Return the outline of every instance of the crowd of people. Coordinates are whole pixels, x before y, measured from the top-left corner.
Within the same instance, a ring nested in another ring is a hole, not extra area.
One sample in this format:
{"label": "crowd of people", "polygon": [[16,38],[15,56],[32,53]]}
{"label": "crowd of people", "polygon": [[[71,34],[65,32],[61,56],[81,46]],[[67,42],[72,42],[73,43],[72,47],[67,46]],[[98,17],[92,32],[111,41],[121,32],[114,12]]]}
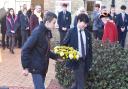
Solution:
{"label": "crowd of people", "polygon": [[[73,24],[73,28],[70,27],[72,21],[71,12],[67,11],[67,7],[68,5],[64,3],[62,6],[63,10],[62,11],[58,13],[58,18],[55,13],[48,11],[44,12],[43,13],[40,5],[36,5],[34,9],[32,8],[28,10],[26,4],[24,4],[22,9],[19,11],[17,15],[14,13],[14,9],[10,7],[6,15],[2,18],[1,22],[2,44],[3,49],[5,49],[5,47],[9,48],[10,52],[14,55],[14,48],[15,46],[22,47],[21,58],[22,65],[24,70],[23,69],[23,73],[26,77],[30,71],[31,74],[32,72],[32,76],[35,89],[45,89],[44,83],[49,63],[49,58],[56,59],[54,60],[62,62],[61,57],[60,57],[52,52],[51,50],[50,52],[50,40],[52,36],[51,30],[55,29],[55,23],[57,22],[59,28],[58,29],[60,36],[60,45],[63,45],[70,46],[79,51],[80,55],[79,62],[73,62],[68,65],[73,71],[73,72],[75,79],[70,89],[84,89],[85,83],[84,83],[88,74],[88,72],[91,66],[92,58],[92,35],[90,32],[89,24],[90,20],[88,14],[84,8],[82,8],[78,9],[76,16],[72,19],[74,19]],[[120,14],[116,14],[115,7],[111,7],[109,12],[105,6],[100,7],[100,5],[99,4],[95,4],[95,8],[92,14],[92,20],[93,26],[92,31],[93,29],[93,35],[94,39],[101,40],[104,44],[107,40],[108,41],[113,44],[113,43],[119,42],[123,48],[125,45],[126,36],[128,27],[128,16],[125,11],[127,6],[123,5],[121,6],[121,10]]]}
{"label": "crowd of people", "polygon": [[[42,20],[43,19],[43,15],[42,10],[40,5],[36,5],[34,10],[32,7],[28,10],[26,4],[24,4],[20,11],[19,11],[17,15],[15,13],[13,8],[9,8],[7,12],[3,18],[1,20],[1,25],[2,41],[2,46],[4,50],[6,47],[9,48],[10,52],[13,54],[14,54],[14,50],[15,46],[18,46],[18,48],[21,48],[24,44],[27,39],[31,34],[31,33],[35,27],[39,25],[39,24]],[[38,19],[39,17],[39,21]]]}
{"label": "crowd of people", "polygon": [[116,9],[115,7],[111,6],[110,11],[111,12],[107,11],[107,8],[105,6],[101,7],[101,11],[100,9],[100,5],[98,4],[96,4],[95,7],[95,9],[93,13],[93,28],[94,38],[97,39],[102,40],[104,43],[106,40],[111,42],[112,43],[119,42],[122,47],[124,48],[126,43],[126,36],[128,28],[127,29],[128,25],[128,14],[126,12],[126,7],[127,6],[123,5],[120,7],[121,11],[119,14],[119,11],[117,15],[117,13],[115,9]]}

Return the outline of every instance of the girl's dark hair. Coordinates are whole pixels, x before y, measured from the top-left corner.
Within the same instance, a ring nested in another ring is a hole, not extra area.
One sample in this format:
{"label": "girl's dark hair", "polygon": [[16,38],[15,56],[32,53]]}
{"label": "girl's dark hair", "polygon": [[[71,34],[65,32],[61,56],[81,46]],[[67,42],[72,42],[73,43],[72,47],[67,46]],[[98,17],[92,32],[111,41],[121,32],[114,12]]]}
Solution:
{"label": "girl's dark hair", "polygon": [[[11,10],[13,10],[14,13],[14,10],[13,8],[9,8],[8,13],[8,17],[11,17],[12,15],[10,13]],[[13,18],[15,18],[15,14],[13,13]]]}

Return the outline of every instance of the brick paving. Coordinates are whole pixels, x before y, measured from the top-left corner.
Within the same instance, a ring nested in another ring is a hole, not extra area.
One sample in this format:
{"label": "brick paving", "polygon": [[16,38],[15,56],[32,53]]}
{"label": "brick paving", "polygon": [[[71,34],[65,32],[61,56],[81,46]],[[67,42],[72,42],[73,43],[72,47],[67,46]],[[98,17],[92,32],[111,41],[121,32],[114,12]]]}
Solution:
{"label": "brick paving", "polygon": [[[33,85],[31,75],[30,73],[28,77],[27,75],[27,77],[22,75],[22,70],[20,58],[20,49],[16,48],[18,49],[15,49],[15,54],[10,54],[9,50],[8,49],[2,50],[4,49],[0,49],[0,54],[1,52],[0,57],[0,89],[7,89],[8,85],[9,86],[11,87],[8,89],[33,89]],[[50,60],[50,64],[48,73],[47,74],[46,81],[45,83],[46,87],[49,85],[51,80],[55,79],[55,62],[54,60]]]}

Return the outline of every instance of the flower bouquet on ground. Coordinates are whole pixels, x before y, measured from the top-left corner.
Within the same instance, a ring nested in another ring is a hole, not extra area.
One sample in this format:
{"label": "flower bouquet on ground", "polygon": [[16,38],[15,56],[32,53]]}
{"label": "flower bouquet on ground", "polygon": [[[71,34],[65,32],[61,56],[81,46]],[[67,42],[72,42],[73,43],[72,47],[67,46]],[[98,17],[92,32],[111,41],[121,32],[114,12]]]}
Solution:
{"label": "flower bouquet on ground", "polygon": [[72,47],[64,46],[56,46],[54,49],[54,53],[58,55],[62,58],[63,61],[64,59],[65,65],[66,67],[72,69],[76,68],[79,63],[78,63],[80,55],[79,52]]}

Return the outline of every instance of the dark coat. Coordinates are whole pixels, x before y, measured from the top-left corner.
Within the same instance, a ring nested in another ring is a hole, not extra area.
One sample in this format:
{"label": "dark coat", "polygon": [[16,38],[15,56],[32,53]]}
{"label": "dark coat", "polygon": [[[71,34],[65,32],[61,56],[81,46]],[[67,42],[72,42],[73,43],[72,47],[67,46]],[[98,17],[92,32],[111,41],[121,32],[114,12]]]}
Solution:
{"label": "dark coat", "polygon": [[[34,14],[31,14],[30,19],[30,30],[32,31],[35,27],[39,25],[38,17]],[[41,17],[43,17],[43,14],[41,14]]]}
{"label": "dark coat", "polygon": [[48,69],[49,59],[49,57],[55,59],[58,57],[55,54],[50,51],[50,47],[49,42],[50,38],[49,34],[50,30],[47,29],[43,24],[42,22],[40,25],[33,30],[32,34],[25,43],[22,49],[21,56],[22,65],[24,69],[27,68],[28,68],[31,73],[41,74],[45,75]]}
{"label": "dark coat", "polygon": [[75,16],[74,21],[73,25],[74,23],[74,27],[78,26],[77,25],[77,16]]}
{"label": "dark coat", "polygon": [[63,15],[63,11],[61,11],[60,13],[59,11],[58,18],[58,22],[57,20],[59,27],[59,31],[63,31],[62,28],[62,27],[66,27],[68,30],[70,28],[71,22],[71,13],[67,11],[66,12],[65,20],[63,17],[65,17]]}
{"label": "dark coat", "polygon": [[117,18],[117,14],[115,12],[113,16],[110,15],[110,17],[108,17],[116,23]]}
{"label": "dark coat", "polygon": [[[75,26],[73,29],[69,30],[63,42],[63,45],[66,45],[72,47],[76,50],[78,50],[78,34],[77,29]],[[91,33],[90,35],[89,30],[88,32],[86,28],[85,32],[86,38],[86,62],[88,62],[85,67],[87,67],[84,69],[89,69],[91,67],[92,57],[92,46]],[[67,66],[69,66],[74,69],[78,67],[79,63],[78,65],[78,62],[75,62],[75,61],[71,63]]]}
{"label": "dark coat", "polygon": [[125,28],[127,32],[128,20],[128,15],[126,13],[125,16],[125,20],[123,21],[121,12],[120,14],[118,14],[116,19],[117,21],[117,26],[120,30],[121,27],[125,27]]}
{"label": "dark coat", "polygon": [[[119,42],[121,39],[125,39],[126,38],[126,34],[128,29],[127,30],[128,22],[128,15],[126,14],[125,13],[125,18],[123,22],[122,15],[121,13],[117,15],[116,22],[118,30]],[[125,31],[123,32],[121,31],[121,27],[125,27]]]}
{"label": "dark coat", "polygon": [[16,32],[18,24],[17,23],[17,17],[15,15],[14,21],[14,25],[12,25],[12,22],[10,16],[7,16],[6,19],[6,25],[7,29],[6,32],[7,36],[11,35],[12,34],[11,31],[12,29],[15,33]]}
{"label": "dark coat", "polygon": [[92,17],[93,23],[93,30],[96,31],[94,30],[99,30],[103,31],[104,25],[101,19],[100,20],[100,16],[99,12],[95,11],[93,11],[92,15],[93,19]]}
{"label": "dark coat", "polygon": [[20,18],[21,14],[23,14],[21,10],[19,12],[18,10],[17,19],[17,23],[18,21],[17,26],[17,31],[18,31],[22,30],[20,29],[21,27],[20,22]]}
{"label": "dark coat", "polygon": [[21,30],[26,30],[27,27],[29,27],[29,19],[27,15],[26,16],[23,14],[21,14],[20,17],[20,22]]}
{"label": "dark coat", "polygon": [[1,33],[4,34],[6,33],[6,28],[7,30],[6,25],[6,14],[1,20]]}
{"label": "dark coat", "polygon": [[27,14],[30,20],[30,17],[32,13],[31,9],[30,8],[27,12]]}

